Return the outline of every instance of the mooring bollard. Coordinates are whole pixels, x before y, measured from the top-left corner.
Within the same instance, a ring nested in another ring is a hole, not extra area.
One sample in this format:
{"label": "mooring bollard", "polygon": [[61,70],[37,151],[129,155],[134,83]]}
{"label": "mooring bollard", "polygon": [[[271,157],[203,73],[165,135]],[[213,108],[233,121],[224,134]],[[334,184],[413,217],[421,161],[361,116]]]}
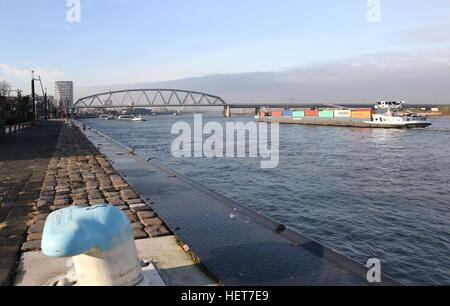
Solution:
{"label": "mooring bollard", "polygon": [[141,286],[150,285],[144,276],[140,261],[137,256],[137,252],[130,223],[125,214],[118,208],[106,205],[84,208],[72,207],[56,211],[49,215],[45,224],[42,242],[42,250],[45,255],[52,257],[73,257],[77,284],[83,286]]}

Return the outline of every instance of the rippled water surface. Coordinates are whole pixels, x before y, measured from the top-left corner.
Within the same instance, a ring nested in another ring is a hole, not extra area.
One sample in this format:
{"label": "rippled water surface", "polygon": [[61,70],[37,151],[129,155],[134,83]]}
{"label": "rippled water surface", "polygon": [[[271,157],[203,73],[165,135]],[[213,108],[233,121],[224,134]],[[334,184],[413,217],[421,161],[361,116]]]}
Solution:
{"label": "rippled water surface", "polygon": [[[362,129],[292,125],[280,125],[280,163],[277,169],[260,169],[260,160],[251,158],[231,159],[210,159],[204,158],[176,159],[171,156],[171,143],[176,136],[171,135],[171,126],[178,121],[192,122],[192,114],[179,117],[164,116],[150,117],[148,121],[140,123],[94,119],[84,120],[85,123],[127,145],[135,148],[140,155],[154,158],[169,167],[191,178],[300,232],[361,262],[374,257],[381,259],[383,272],[407,284],[450,284],[450,119],[433,119],[433,126],[425,130],[419,129],[407,130]],[[216,121],[224,124],[228,121],[251,121],[255,119],[246,117],[225,118],[208,114],[203,121]]]}

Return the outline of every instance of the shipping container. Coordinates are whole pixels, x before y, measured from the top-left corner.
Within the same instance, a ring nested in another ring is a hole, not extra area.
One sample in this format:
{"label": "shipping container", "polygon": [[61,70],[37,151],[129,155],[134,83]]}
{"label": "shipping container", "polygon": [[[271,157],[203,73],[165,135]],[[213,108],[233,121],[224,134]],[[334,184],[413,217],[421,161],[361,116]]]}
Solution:
{"label": "shipping container", "polygon": [[318,117],[319,115],[319,111],[313,110],[308,110],[310,111],[305,111],[305,117]]}
{"label": "shipping container", "polygon": [[320,111],[319,114],[319,118],[334,118],[334,111],[326,110],[322,111]]}
{"label": "shipping container", "polygon": [[372,118],[372,111],[370,110],[355,110],[357,111],[352,111],[352,118],[365,118],[369,119]]}
{"label": "shipping container", "polygon": [[281,117],[282,115],[282,111],[272,111],[272,117]]}
{"label": "shipping container", "polygon": [[291,111],[283,111],[282,115],[286,117],[292,117],[293,116],[293,112]]}
{"label": "shipping container", "polygon": [[293,117],[298,118],[304,118],[305,116],[305,111],[296,111],[294,112],[293,113]]}
{"label": "shipping container", "polygon": [[334,111],[334,117],[339,118],[351,118],[351,112],[352,114],[351,110],[338,110]]}

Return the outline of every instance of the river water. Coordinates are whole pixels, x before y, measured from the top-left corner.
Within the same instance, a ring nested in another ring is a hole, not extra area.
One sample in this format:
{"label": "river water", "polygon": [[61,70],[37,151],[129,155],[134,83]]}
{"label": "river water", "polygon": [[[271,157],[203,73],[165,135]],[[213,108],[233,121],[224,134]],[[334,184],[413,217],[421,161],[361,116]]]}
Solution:
{"label": "river water", "polygon": [[[433,126],[427,129],[399,130],[284,125],[280,126],[280,163],[276,169],[261,169],[259,158],[174,158],[171,153],[171,145],[176,136],[171,134],[172,125],[180,121],[193,122],[193,115],[176,116],[157,116],[140,123],[114,120],[88,119],[84,123],[135,149],[138,154],[145,157],[152,157],[172,169],[208,186],[212,189],[284,224],[362,263],[366,263],[369,258],[381,258],[383,272],[406,284],[415,285],[450,285],[450,119],[432,119]],[[249,117],[224,118],[218,115],[204,115],[204,122],[215,121],[224,125],[229,121],[255,121]]]}

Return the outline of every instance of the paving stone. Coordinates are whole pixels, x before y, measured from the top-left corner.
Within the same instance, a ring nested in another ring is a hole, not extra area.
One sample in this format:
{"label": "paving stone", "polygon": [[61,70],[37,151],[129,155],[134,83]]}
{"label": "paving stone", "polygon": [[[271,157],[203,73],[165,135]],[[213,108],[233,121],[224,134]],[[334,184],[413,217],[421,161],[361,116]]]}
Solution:
{"label": "paving stone", "polygon": [[29,233],[42,233],[45,225],[45,221],[41,220],[37,220],[29,229]]}
{"label": "paving stone", "polygon": [[75,195],[86,194],[85,188],[76,188],[72,190],[72,194]]}
{"label": "paving stone", "polygon": [[159,226],[164,224],[163,223],[162,220],[158,218],[151,218],[147,219],[142,219],[141,222],[145,227]]}
{"label": "paving stone", "polygon": [[138,223],[139,221],[140,220],[136,217],[138,216],[132,215],[127,215],[127,217],[131,224],[132,223]]}
{"label": "paving stone", "polygon": [[74,206],[82,208],[90,207],[91,205],[87,203],[83,203],[85,204],[71,205]]}
{"label": "paving stone", "polygon": [[125,202],[119,198],[117,197],[113,197],[115,198],[107,198],[106,200],[112,205],[117,206],[121,206],[125,204]]}
{"label": "paving stone", "polygon": [[84,199],[76,199],[78,200],[74,200],[73,203],[74,206],[79,206],[88,205],[88,201]]}
{"label": "paving stone", "polygon": [[27,238],[27,241],[31,241],[42,240],[43,233],[42,232],[40,233],[30,233]]}
{"label": "paving stone", "polygon": [[100,186],[100,189],[104,192],[111,192],[115,191],[115,189],[112,185],[106,186],[102,186],[104,185]]}
{"label": "paving stone", "polygon": [[88,197],[86,193],[82,193],[78,194],[72,195],[72,198],[75,200],[86,200]]}
{"label": "paving stone", "polygon": [[120,194],[121,194],[122,199],[126,200],[130,200],[139,198],[139,196],[133,190],[129,189],[123,189],[125,190],[121,190]]}
{"label": "paving stone", "polygon": [[164,236],[170,235],[170,231],[166,228],[163,226],[150,226],[152,227],[147,227],[144,229],[151,238],[163,237]]}
{"label": "paving stone", "polygon": [[36,220],[40,221],[44,220],[45,221],[49,215],[49,213],[42,213],[44,214],[39,214],[36,216]]}
{"label": "paving stone", "polygon": [[131,205],[138,204],[145,204],[144,201],[143,201],[140,199],[132,199],[130,200],[126,200],[127,204]]}
{"label": "paving stone", "polygon": [[103,197],[103,195],[99,192],[97,193],[89,193],[88,196],[89,200],[91,200],[102,199]]}
{"label": "paving stone", "polygon": [[144,226],[142,224],[138,223],[133,223],[132,222],[131,227],[133,230],[136,229],[144,229]]}
{"label": "paving stone", "polygon": [[41,195],[39,199],[41,201],[48,201],[53,199],[55,197],[52,195]]}
{"label": "paving stone", "polygon": [[25,252],[37,251],[41,250],[41,241],[39,240],[34,240],[36,241],[31,241],[25,242],[22,246],[22,251]]}
{"label": "paving stone", "polygon": [[37,210],[36,209],[36,213],[37,215],[51,213],[51,211],[50,207],[44,207],[46,208],[41,208]]}
{"label": "paving stone", "polygon": [[69,200],[70,196],[68,195],[58,195],[55,197],[55,201],[64,200]]}
{"label": "paving stone", "polygon": [[106,191],[104,193],[107,198],[111,198],[120,197],[120,193],[116,191],[110,191],[112,192]]}
{"label": "paving stone", "polygon": [[130,205],[130,209],[134,212],[146,211],[150,211],[151,210],[148,206],[147,204],[132,204],[134,205]]}
{"label": "paving stone", "polygon": [[96,200],[90,200],[89,203],[91,206],[103,205],[106,204],[106,203],[104,199],[94,199]]}
{"label": "paving stone", "polygon": [[148,238],[149,237],[146,231],[145,231],[141,229],[133,229],[133,235],[135,240],[144,239]]}
{"label": "paving stone", "polygon": [[42,208],[47,207],[53,204],[54,201],[53,200],[51,201],[39,201],[37,202],[37,206],[38,208]]}
{"label": "paving stone", "polygon": [[69,200],[67,199],[62,199],[58,200],[55,200],[54,202],[54,206],[64,206],[69,204]]}
{"label": "paving stone", "polygon": [[71,193],[70,189],[65,189],[63,190],[58,191],[57,190],[56,195],[69,195]]}
{"label": "paving stone", "polygon": [[146,219],[150,219],[155,217],[157,215],[153,212],[149,211],[139,211],[138,213],[137,211],[137,216],[138,216],[140,220]]}

